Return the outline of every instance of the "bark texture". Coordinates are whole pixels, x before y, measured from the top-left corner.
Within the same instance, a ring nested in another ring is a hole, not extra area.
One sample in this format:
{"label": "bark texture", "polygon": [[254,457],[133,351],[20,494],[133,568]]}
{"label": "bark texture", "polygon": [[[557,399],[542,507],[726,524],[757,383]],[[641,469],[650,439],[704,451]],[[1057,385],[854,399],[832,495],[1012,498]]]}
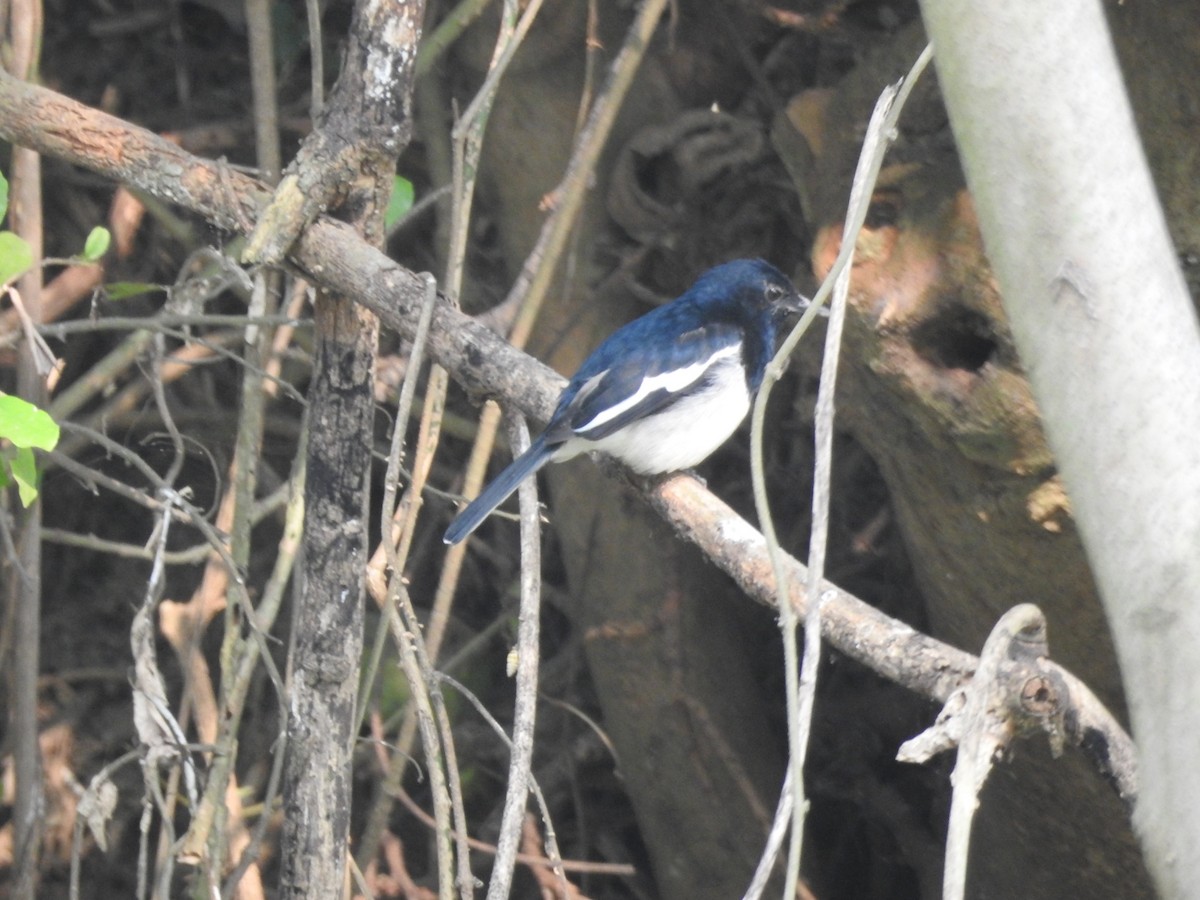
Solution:
{"label": "bark texture", "polygon": [[[285,767],[281,889],[283,897],[340,897],[346,875],[351,804],[351,756],[356,735],[355,706],[363,641],[363,605],[374,410],[374,373],[379,324],[376,315],[345,297],[321,291],[316,304],[315,365],[310,394],[304,542],[298,608],[295,615],[287,763]],[[293,239],[329,202],[369,245],[382,246],[382,224],[396,159],[410,134],[412,80],[424,0],[362,1],[355,6],[345,67],[332,94],[327,114],[294,162],[255,232],[267,248],[265,258],[281,256]],[[288,202],[297,190],[306,201],[297,212]]]}

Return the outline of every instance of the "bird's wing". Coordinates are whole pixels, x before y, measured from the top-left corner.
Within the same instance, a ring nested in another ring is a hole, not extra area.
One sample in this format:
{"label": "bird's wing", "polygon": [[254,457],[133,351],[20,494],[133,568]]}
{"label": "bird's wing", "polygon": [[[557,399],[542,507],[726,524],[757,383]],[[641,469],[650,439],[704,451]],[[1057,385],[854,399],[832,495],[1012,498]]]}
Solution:
{"label": "bird's wing", "polygon": [[717,324],[697,328],[682,334],[667,345],[658,340],[646,347],[634,347],[614,358],[612,364],[582,380],[568,401],[554,418],[562,441],[571,435],[591,441],[600,440],[635,421],[664,410],[682,398],[705,388],[718,368],[731,363],[741,364],[741,332],[735,325]]}

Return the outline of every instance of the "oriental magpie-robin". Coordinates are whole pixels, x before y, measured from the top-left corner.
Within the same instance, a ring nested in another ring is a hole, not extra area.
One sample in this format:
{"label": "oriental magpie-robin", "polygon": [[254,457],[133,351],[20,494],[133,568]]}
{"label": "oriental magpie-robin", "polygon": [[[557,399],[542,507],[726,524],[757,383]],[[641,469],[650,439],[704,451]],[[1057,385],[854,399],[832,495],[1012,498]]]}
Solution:
{"label": "oriental magpie-robin", "polygon": [[454,518],[443,539],[448,545],[462,541],[527,478],[549,462],[564,461],[584,452],[598,450],[608,453],[640,475],[653,475],[693,467],[709,456],[735,431],[746,415],[775,348],[777,325],[786,312],[802,312],[809,303],[782,272],[764,261],[742,259],[720,265],[704,273],[685,294],[616,330],[587,358],[565,388],[543,433]]}

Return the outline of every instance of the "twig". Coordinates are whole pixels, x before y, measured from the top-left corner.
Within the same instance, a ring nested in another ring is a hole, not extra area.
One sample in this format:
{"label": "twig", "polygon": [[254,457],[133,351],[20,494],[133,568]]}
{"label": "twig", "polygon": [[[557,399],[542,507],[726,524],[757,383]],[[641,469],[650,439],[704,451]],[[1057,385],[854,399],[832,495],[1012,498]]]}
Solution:
{"label": "twig", "polygon": [[[20,325],[19,335],[26,340],[25,351],[44,392],[48,393],[47,388],[53,388],[64,364],[56,358],[44,339],[38,332],[38,327],[26,309],[19,290],[9,282],[2,287],[3,294],[7,296],[11,303],[11,311],[16,315]],[[44,318],[44,310],[42,304],[37,302],[39,319]],[[27,272],[21,279],[22,281],[31,276]]]}
{"label": "twig", "polygon": [[[411,483],[399,510],[392,517],[401,519],[397,545],[390,539],[384,544],[393,583],[402,578],[416,533],[417,519],[422,503],[422,494],[430,473],[440,434],[448,377],[444,369],[435,365],[431,370],[419,431]],[[440,736],[440,754],[426,758],[430,769],[444,765],[453,822],[445,820],[441,828],[450,833],[466,833],[465,812],[453,734],[439,685],[432,680],[433,663],[418,620],[408,598],[407,590],[402,588],[398,598],[402,604],[400,611],[408,626],[418,665],[423,674],[421,681],[409,686],[414,693],[426,693]],[[470,897],[474,883],[467,846],[460,845],[454,859],[457,865],[456,881],[463,898]],[[432,277],[427,276],[428,310],[432,313],[436,292]],[[389,601],[394,603],[394,588],[389,588]],[[395,461],[399,466],[400,443]]]}
{"label": "twig", "polygon": [[[450,829],[444,826],[451,821],[450,799],[446,779],[440,738],[428,689],[431,680],[427,678],[428,662],[417,636],[419,622],[399,578],[393,578],[390,601],[385,611],[389,627],[400,654],[401,666],[412,690],[417,722],[422,737],[429,773],[430,789],[434,804],[436,822],[435,841],[437,850],[439,899],[446,900],[453,896],[454,875],[453,870]],[[402,603],[405,615],[403,620],[398,610]]]}
{"label": "twig", "polygon": [[764,848],[751,881],[742,900],[750,900],[761,897],[767,886],[792,821],[792,813],[795,795],[792,785],[794,774],[794,768],[788,765],[776,812],[767,836]]}
{"label": "twig", "polygon": [[[105,273],[104,265],[98,263],[70,261],[69,265],[44,286],[41,297],[43,323],[55,321],[84,297],[89,296],[103,281]],[[13,346],[19,341],[23,323],[22,314],[15,308],[0,312],[0,346]],[[49,265],[48,260],[42,260],[42,266]]]}
{"label": "twig", "polygon": [[[155,555],[148,587],[154,589],[153,599],[146,599],[130,627],[138,678],[134,685],[135,722],[142,695],[163,707],[159,714],[165,717],[176,733],[178,743],[184,742],[190,700],[194,700],[198,714],[204,714],[202,724],[211,724],[211,731],[200,731],[202,741],[215,742],[217,716],[206,663],[195,653],[189,661],[187,650],[180,651],[182,643],[175,648],[184,664],[184,670],[191,678],[177,717],[171,718],[158,667],[153,639],[154,610],[161,599],[162,587],[155,584],[162,579],[165,563],[163,556],[171,515],[169,507],[163,511],[155,540]],[[162,371],[167,354],[164,334],[155,333],[150,344],[152,351],[152,377],[148,380],[156,408],[171,440],[172,458],[157,495],[168,500],[176,495],[175,483],[186,459],[184,441],[167,403]],[[177,772],[172,770],[165,792],[158,782],[157,766],[149,758],[143,766],[147,797],[154,796],[161,813],[157,863],[160,883],[169,883],[175,860],[172,850],[175,841],[174,816],[178,784]],[[185,770],[188,807],[195,810],[198,802],[198,790],[193,761],[187,757]],[[147,726],[139,721],[139,734],[154,754],[157,749],[146,737]],[[209,598],[202,588],[201,604],[205,604]],[[214,863],[210,860],[204,874],[211,872]],[[228,523],[219,525],[223,532],[228,530]],[[198,640],[193,633],[186,641]]]}
{"label": "twig", "polygon": [[[404,451],[404,437],[436,295],[434,279],[426,275],[426,295],[422,318],[425,327],[418,331],[405,383],[402,388],[385,486],[382,521],[392,523],[392,530],[381,543],[390,576],[387,582],[383,607],[414,702],[415,720],[422,737],[438,821],[437,851],[440,898],[450,897],[455,880],[466,897],[472,888],[465,846],[457,855],[460,868],[457,878],[453,875],[454,857],[449,842],[451,834],[465,832],[465,817],[454,759],[453,740],[448,725],[439,688],[431,679],[432,668],[418,618],[410,602],[403,580],[404,566],[415,530],[422,483],[426,480],[432,458],[431,445],[436,446],[440,422],[440,398],[445,391],[434,386],[428,391],[418,441],[418,465],[414,465],[413,482],[406,493],[406,502],[398,508],[395,501],[395,488]],[[407,756],[407,748],[402,748],[400,757]]]}
{"label": "twig", "polygon": [[363,872],[347,849],[346,857],[348,870],[355,883],[366,899],[367,900],[373,900],[373,895],[367,882]]}
{"label": "twig", "polygon": [[519,275],[504,301],[488,313],[488,319],[503,321],[517,309],[516,318],[509,336],[515,346],[525,346],[568,239],[580,212],[589,183],[616,118],[668,0],[644,0],[620,50],[611,67],[604,91],[593,106],[562,181],[553,192],[558,201],[553,215],[547,220]]}
{"label": "twig", "polygon": [[[272,185],[278,181],[282,163],[278,121],[278,102],[276,86],[271,10],[268,0],[245,0],[245,13],[254,114],[255,140],[258,168],[265,180]],[[319,58],[318,48],[314,48],[314,59]]]}
{"label": "twig", "polygon": [[[156,554],[141,605],[134,617],[130,630],[131,650],[135,662],[133,685],[133,717],[139,740],[148,749],[142,765],[145,790],[143,803],[153,796],[163,814],[161,825],[164,836],[164,846],[174,842],[174,832],[170,805],[161,793],[158,781],[160,764],[178,755],[183,763],[189,804],[194,809],[197,803],[198,785],[193,761],[187,753],[180,754],[178,749],[187,743],[181,724],[170,710],[165,685],[158,665],[154,637],[154,612],[161,595],[165,567],[160,554]],[[172,518],[170,506],[179,495],[167,484],[158,492],[165,503],[155,530],[153,541],[159,551],[165,548]],[[168,881],[174,862],[174,854],[164,853],[159,877]],[[148,860],[148,833],[143,830],[143,862]]]}
{"label": "twig", "polygon": [[[12,602],[13,658],[11,732],[13,736],[13,765],[16,791],[13,804],[12,896],[21,900],[34,897],[43,830],[44,810],[36,681],[39,670],[41,599],[41,501],[36,500],[18,516],[16,545],[19,554],[10,573],[9,596]],[[34,261],[43,254],[43,220],[40,155],[24,145],[12,149],[9,218],[12,229],[28,244]],[[37,78],[42,32],[41,4],[32,0],[21,0],[5,5],[7,63],[19,79]],[[17,375],[17,394],[40,408],[46,405],[47,390],[31,345],[27,345],[20,356]],[[25,299],[28,318],[35,325],[41,322],[42,267],[35,265],[19,279],[18,290]]]}
{"label": "twig", "polygon": [[[621,863],[605,863],[582,860],[562,860],[563,871],[620,877],[633,877],[638,873],[632,865]],[[409,812],[428,828],[432,829],[436,827],[436,820],[423,809],[400,787],[396,787],[393,794]],[[523,866],[553,868],[554,861],[544,856],[534,856],[519,852],[516,858]],[[484,841],[467,836],[467,841],[472,850],[483,853],[496,854],[496,847]]]}
{"label": "twig", "polygon": [[[527,479],[519,488],[521,519],[521,592],[518,621],[516,692],[508,781],[499,834],[497,855],[487,893],[488,900],[506,900],[510,891],[516,852],[519,846],[529,787],[538,691],[540,595],[540,529],[536,479]],[[528,428],[518,413],[508,417],[510,443],[514,456],[524,452],[529,446]]]}
{"label": "twig", "polygon": [[[155,554],[143,545],[105,539],[92,534],[83,534],[63,529],[43,527],[41,533],[44,542],[108,554],[122,558],[148,561],[153,559]],[[203,562],[210,552],[210,548],[205,544],[197,544],[185,550],[165,552],[162,556],[167,565],[191,565]]]}
{"label": "twig", "polygon": [[62,339],[74,334],[91,334],[105,331],[178,329],[192,326],[245,328],[251,326],[269,326],[312,327],[312,320],[295,315],[275,314],[256,316],[245,315],[199,314],[177,314],[164,311],[153,316],[110,316],[44,324],[38,327],[38,333],[44,336]]}
{"label": "twig", "polygon": [[[431,276],[426,275],[426,292],[421,321],[414,339],[409,365],[401,391],[388,464],[381,519],[392,524],[390,531],[371,557],[367,575],[368,589],[388,617],[396,595],[393,582],[401,578],[415,531],[421,493],[429,473],[439,432],[444,385],[432,384],[427,388],[426,404],[421,422],[412,479],[403,501],[397,506],[395,492],[404,453],[406,426],[425,349],[429,321],[437,299],[436,284]],[[369,865],[374,858],[386,829],[391,803],[388,786],[400,783],[418,725],[419,706],[413,704],[407,712],[397,743],[398,747],[388,768],[383,790],[377,797],[360,841],[359,865]],[[451,795],[451,807],[456,819],[462,819],[457,772],[448,773]],[[369,660],[367,685],[371,684],[383,649],[381,640],[388,633],[382,629]],[[425,654],[432,660],[436,658],[436,647],[431,647],[427,634],[414,625],[412,640],[423,643]],[[432,690],[427,680],[411,683],[411,691],[424,693]],[[458,854],[459,866],[469,866],[469,859],[464,846]],[[431,768],[437,763],[438,755],[426,756]],[[365,699],[359,710],[359,722],[366,713]],[[437,367],[433,368],[430,381],[436,381]],[[434,710],[434,700],[421,702]],[[459,880],[464,882],[468,873],[460,871]],[[389,580],[382,577],[385,569],[390,572]],[[401,653],[407,652],[405,646],[397,645]]]}
{"label": "twig", "polygon": [[[308,427],[306,418],[297,447],[297,455],[291,479],[291,487],[283,533],[278,544],[274,567],[262,590],[262,598],[256,610],[263,623],[272,623],[278,615],[301,546],[305,507],[306,452]],[[262,801],[264,808],[270,809],[278,793],[287,743],[288,711],[285,696],[281,696],[278,732],[271,770]],[[240,882],[242,873],[257,859],[257,849],[263,841],[270,818],[263,814],[256,825],[238,863],[229,874],[222,889],[222,897],[229,897]],[[235,690],[230,692],[230,700],[241,710],[250,683],[259,644],[247,646],[234,679]]]}
{"label": "twig", "polygon": [[[485,121],[487,117],[486,113],[481,115],[482,108],[491,106],[498,85],[514,55],[529,30],[541,7],[543,0],[529,0],[514,28],[502,24],[502,28],[510,28],[510,33],[497,41],[497,53],[491,61],[485,80],[452,132],[452,136],[458,140],[470,129]],[[501,21],[511,22],[510,7],[515,11],[516,6],[513,0],[505,0],[506,9]]]}
{"label": "twig", "polygon": [[[155,554],[143,545],[105,539],[92,534],[83,534],[63,529],[43,527],[41,533],[44,542],[90,550],[129,559],[152,560]],[[187,549],[163,552],[162,558],[167,565],[193,565],[205,561],[212,549],[206,544],[197,544]],[[256,525],[279,510],[287,500],[287,489],[274,494],[264,502],[256,503],[249,517],[252,525]]]}
{"label": "twig", "polygon": [[[549,871],[544,867],[530,867],[531,872],[538,884],[544,897],[554,896],[559,900],[586,900],[578,889],[566,879],[560,864],[555,866]],[[523,817],[521,825],[521,848],[527,856],[541,856],[541,842],[535,817],[527,812]]]}
{"label": "twig", "polygon": [[[822,590],[832,452],[833,391],[854,245],[865,218],[873,188],[906,98],[933,54],[928,45],[902,82],[883,91],[869,123],[851,191],[842,244],[838,259],[800,322],[784,342],[769,367],[753,407],[751,466],[756,508],[776,581],[777,598],[784,644],[786,694],[792,798],[791,813],[792,820],[784,896],[794,897],[798,882],[804,818],[807,810],[802,774],[808,746],[820,652],[821,618],[826,595]],[[816,420],[817,468],[814,479],[813,518],[806,592],[810,602],[806,617],[805,644],[802,667],[798,659],[795,634],[800,618],[788,599],[783,558],[770,512],[762,453],[762,438],[767,400],[785,362],[830,293],[832,284],[836,293],[825,349]]]}
{"label": "twig", "polygon": [[[568,868],[562,860],[546,799],[536,779],[531,772],[528,779],[528,787],[532,792],[538,805],[546,830],[547,859],[545,863],[558,870],[561,865],[564,871]],[[513,749],[513,742],[500,725],[475,694],[458,681],[443,672],[438,672],[437,676],[439,680],[450,684],[463,696],[467,699],[493,731],[505,744],[511,753]],[[587,865],[599,866],[604,864],[576,863],[569,867],[577,871],[583,871],[582,866]],[[524,861],[518,853],[517,861]],[[616,866],[612,871],[616,875]]]}
{"label": "twig", "polygon": [[[460,119],[453,130],[452,179],[453,196],[445,288],[452,303],[457,304],[463,280],[471,210],[476,181],[474,176],[482,153],[482,138],[498,86],[498,78],[485,81],[486,94],[482,90],[472,102],[467,115]],[[443,636],[466,554],[465,542],[448,550],[444,558],[431,614],[428,638],[435,659]],[[484,403],[464,478],[463,491],[467,499],[472,498],[481,490],[500,418],[500,409],[495,404]],[[491,62],[492,68],[504,57],[516,31],[517,7],[513,0],[505,0],[500,19],[500,26]]]}
{"label": "twig", "polygon": [[418,77],[427,74],[437,60],[458,38],[472,22],[476,20],[491,0],[462,0],[459,4],[447,14],[440,24],[422,41],[416,63],[416,73]]}
{"label": "twig", "polygon": [[125,753],[102,767],[90,780],[87,788],[83,790],[77,809],[73,832],[68,892],[69,900],[80,900],[80,874],[82,854],[82,841],[85,818],[84,812],[90,805],[87,801],[89,797],[94,798],[99,794],[103,786],[112,784],[111,777],[113,773],[127,764],[140,758],[144,752],[143,748],[139,747]]}
{"label": "twig", "polygon": [[310,73],[310,119],[317,122],[324,109],[324,63],[321,15],[322,11],[320,0],[306,0],[305,5],[310,51],[311,68]]}
{"label": "twig", "polygon": [[[395,549],[402,532],[401,509],[397,506],[396,493],[405,453],[405,439],[418,379],[424,360],[424,355],[433,308],[437,298],[436,283],[431,275],[426,275],[427,286],[426,299],[417,328],[404,378],[399,395],[385,480],[381,511],[382,521],[391,523],[389,535],[385,536],[368,562],[367,575],[368,590],[379,603],[385,602],[387,597],[385,569],[403,562]],[[355,733],[360,731],[367,711],[370,686],[374,684],[384,647],[385,629],[379,629],[375,645],[364,667],[364,689],[355,718]],[[389,542],[392,547],[391,554],[386,549]]]}

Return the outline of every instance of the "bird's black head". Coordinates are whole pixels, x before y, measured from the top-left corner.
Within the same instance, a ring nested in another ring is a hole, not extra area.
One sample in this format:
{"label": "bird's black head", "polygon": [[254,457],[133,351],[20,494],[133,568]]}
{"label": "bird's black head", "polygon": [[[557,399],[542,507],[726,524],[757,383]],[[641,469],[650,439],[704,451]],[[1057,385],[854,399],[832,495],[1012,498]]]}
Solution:
{"label": "bird's black head", "polygon": [[695,308],[705,319],[734,323],[741,328],[743,341],[742,352],[748,386],[753,393],[761,383],[767,363],[775,350],[777,323],[789,312],[802,312],[809,304],[784,274],[772,265],[760,259],[739,259],[718,266],[704,273],[688,293]]}
{"label": "bird's black head", "polygon": [[702,275],[691,290],[701,298],[702,303],[725,308],[728,313],[739,319],[777,319],[788,313],[803,313],[810,301],[799,293],[787,276],[774,266],[761,259],[738,259],[712,268]]}

